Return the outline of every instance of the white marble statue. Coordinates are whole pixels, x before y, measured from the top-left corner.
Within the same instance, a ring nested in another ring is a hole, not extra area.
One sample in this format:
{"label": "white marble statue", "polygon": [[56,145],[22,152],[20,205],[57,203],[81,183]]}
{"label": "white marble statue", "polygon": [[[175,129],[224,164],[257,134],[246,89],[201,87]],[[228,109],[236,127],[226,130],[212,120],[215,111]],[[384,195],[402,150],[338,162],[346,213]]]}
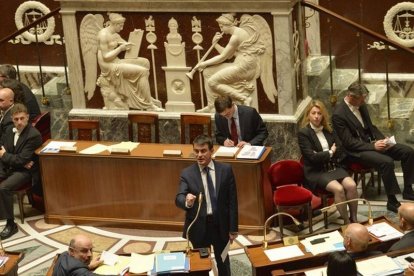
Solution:
{"label": "white marble statue", "polygon": [[[103,28],[104,17],[98,14],[94,15],[90,14],[86,15],[83,19],[80,26],[80,38],[85,70],[85,89],[88,99],[92,98],[96,85],[100,86],[106,109],[131,109],[163,111],[160,107],[160,102],[152,98],[150,93],[149,76],[150,63],[147,59],[138,57],[128,58],[122,59],[117,56],[121,53],[130,51],[137,44],[125,41],[118,33],[123,29],[125,19],[121,14],[115,13],[109,13],[109,20]],[[97,80],[97,60],[101,71],[100,75]]]}
{"label": "white marble statue", "polygon": [[[277,92],[275,85],[272,71],[273,55],[273,46],[271,32],[267,22],[260,15],[243,15],[240,19],[240,23],[237,27],[237,21],[232,14],[222,14],[217,20],[222,33],[216,33],[212,40],[212,44],[219,54],[196,65],[195,69],[203,71],[205,82],[205,87],[208,104],[197,112],[210,112],[214,111],[214,100],[219,95],[230,95],[236,103],[250,105],[252,101],[252,94],[256,88],[256,79],[260,77],[265,92],[269,100],[274,103]],[[231,35],[228,44],[224,47],[220,46],[218,42],[224,34]],[[224,61],[235,57],[234,62],[229,63]]]}

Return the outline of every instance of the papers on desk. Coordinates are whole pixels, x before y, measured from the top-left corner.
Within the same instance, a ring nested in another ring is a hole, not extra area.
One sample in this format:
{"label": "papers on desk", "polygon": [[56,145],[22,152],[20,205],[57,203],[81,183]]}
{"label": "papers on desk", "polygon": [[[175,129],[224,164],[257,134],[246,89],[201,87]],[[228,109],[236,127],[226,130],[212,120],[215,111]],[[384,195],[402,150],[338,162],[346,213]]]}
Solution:
{"label": "papers on desk", "polygon": [[230,249],[230,240],[229,240],[222,252],[221,254],[221,258],[224,263],[228,255],[228,253]]}
{"label": "papers on desk", "polygon": [[410,263],[410,262],[405,259],[408,257],[414,258],[414,253],[410,253],[408,254],[407,254],[395,257],[394,260],[397,264],[398,265],[404,269],[406,269]]}
{"label": "papers on desk", "polygon": [[327,274],[327,267],[321,267],[323,268],[319,268],[310,270],[304,272],[306,276],[326,276]]}
{"label": "papers on desk", "polygon": [[377,223],[367,227],[368,230],[370,234],[371,234],[378,239],[382,241],[387,241],[393,239],[398,238],[403,236],[403,233],[399,231],[390,225],[386,222],[380,222],[382,223]]}
{"label": "papers on desk", "polygon": [[51,141],[39,152],[42,153],[57,153],[59,152],[61,147],[75,147],[73,146],[77,143],[75,142],[54,141]]}
{"label": "papers on desk", "polygon": [[175,252],[173,253],[162,253],[156,254],[155,259],[155,272],[158,273],[176,273],[189,272],[190,268],[189,261],[183,252]]}
{"label": "papers on desk", "polygon": [[100,144],[96,144],[79,152],[79,153],[84,154],[98,154],[106,150],[110,151],[109,152],[113,151],[120,152],[125,153],[123,152],[128,152],[128,153],[134,149],[139,145],[139,143],[131,142],[123,142],[109,146],[107,146]]}
{"label": "papers on desk", "polygon": [[108,149],[108,147],[104,145],[100,144],[96,144],[83,150],[78,153],[83,154],[97,154],[102,152]]}
{"label": "papers on desk", "polygon": [[152,270],[154,266],[154,260],[155,254],[143,255],[135,253],[131,253],[131,261],[129,269],[129,272],[132,273],[136,274],[145,273]]}
{"label": "papers on desk", "polygon": [[101,256],[101,260],[103,257],[104,263],[104,264],[95,269],[94,273],[102,275],[124,275],[128,269],[129,266],[131,261],[131,257],[125,256],[119,256],[115,254],[104,251]]}
{"label": "papers on desk", "polygon": [[264,146],[260,146],[244,145],[237,155],[236,159],[251,159],[256,160],[260,158],[265,150],[265,148]]}
{"label": "papers on desk", "polygon": [[304,254],[300,248],[296,245],[292,245],[290,246],[286,246],[265,250],[264,251],[264,252],[269,259],[271,261],[275,261],[296,257],[303,256]]}
{"label": "papers on desk", "polygon": [[343,245],[343,238],[339,231],[329,232],[330,233],[321,234],[309,237],[300,242],[305,246],[306,250],[314,255],[335,251],[341,250],[345,249]]}
{"label": "papers on desk", "polygon": [[134,142],[129,141],[127,142],[123,142],[109,146],[108,145],[108,149],[111,153],[113,151],[117,151],[121,152],[122,150],[126,150],[129,152],[130,152],[136,148],[139,144],[140,143]]}
{"label": "papers on desk", "polygon": [[403,272],[403,268],[396,263],[393,259],[389,257],[384,255],[385,256],[376,257],[361,261],[357,261],[356,266],[357,264],[357,269],[360,274],[364,276],[381,276],[392,275]]}
{"label": "papers on desk", "polygon": [[232,147],[220,146],[214,154],[213,153],[213,158],[219,157],[226,158],[234,158],[239,149],[238,147]]}

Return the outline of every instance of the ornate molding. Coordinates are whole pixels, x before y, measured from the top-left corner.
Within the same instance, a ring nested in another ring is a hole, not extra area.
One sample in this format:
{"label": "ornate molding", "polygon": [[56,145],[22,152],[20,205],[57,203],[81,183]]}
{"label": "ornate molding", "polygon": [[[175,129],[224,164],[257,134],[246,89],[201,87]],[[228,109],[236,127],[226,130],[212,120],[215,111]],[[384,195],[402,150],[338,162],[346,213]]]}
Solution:
{"label": "ornate molding", "polygon": [[[414,29],[410,26],[413,26],[414,18],[414,2],[401,2],[389,9],[384,18],[383,24],[385,33],[388,38],[404,46],[409,47],[414,47]],[[401,26],[401,19],[405,20]]]}

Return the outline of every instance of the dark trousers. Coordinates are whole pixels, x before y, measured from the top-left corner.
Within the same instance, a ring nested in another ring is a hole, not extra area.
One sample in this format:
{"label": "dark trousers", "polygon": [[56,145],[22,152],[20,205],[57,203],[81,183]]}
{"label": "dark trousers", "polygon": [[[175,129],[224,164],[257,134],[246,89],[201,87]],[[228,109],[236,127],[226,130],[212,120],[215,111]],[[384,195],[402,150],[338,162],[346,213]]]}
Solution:
{"label": "dark trousers", "polygon": [[11,173],[11,175],[6,175],[3,170],[0,170],[0,179],[2,179],[0,185],[0,219],[14,219],[13,204],[13,196],[12,191],[17,189],[23,185],[28,181],[30,181],[31,177],[30,173],[18,171]]}
{"label": "dark trousers", "polygon": [[229,257],[228,255],[224,263],[221,258],[221,254],[223,250],[227,244],[228,240],[223,240],[220,235],[220,226],[214,222],[211,216],[206,222],[206,230],[204,239],[201,241],[195,242],[197,241],[192,241],[194,248],[203,248],[207,247],[208,249],[212,245],[213,247],[215,258],[217,265],[219,276],[230,276],[231,274]]}
{"label": "dark trousers", "polygon": [[360,152],[359,158],[352,157],[351,159],[374,168],[380,172],[387,195],[393,195],[401,193],[394,171],[394,160],[401,161],[404,178],[404,190],[411,193],[414,182],[414,149],[404,144],[396,144],[384,152],[368,151]]}

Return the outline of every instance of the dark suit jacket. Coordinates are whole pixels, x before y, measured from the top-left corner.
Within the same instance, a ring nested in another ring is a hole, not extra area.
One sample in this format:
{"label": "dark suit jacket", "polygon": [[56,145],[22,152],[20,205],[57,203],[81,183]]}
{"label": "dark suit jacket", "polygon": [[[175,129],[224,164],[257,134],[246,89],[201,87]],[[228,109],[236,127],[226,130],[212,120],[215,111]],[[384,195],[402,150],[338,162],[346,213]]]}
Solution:
{"label": "dark suit jacket", "polygon": [[365,129],[361,124],[346,104],[344,100],[341,100],[337,105],[334,110],[332,118],[333,126],[338,136],[341,140],[345,150],[351,156],[359,157],[359,152],[364,151],[374,151],[375,149],[374,144],[370,142],[377,140],[384,139],[385,137],[377,128],[376,126],[372,124],[366,105],[362,105],[359,109],[365,125]]}
{"label": "dark suit jacket", "polygon": [[0,140],[3,135],[10,126],[13,126],[13,123],[11,115],[10,109],[2,116],[4,117],[0,124]]}
{"label": "dark suit jacket", "polygon": [[345,154],[342,149],[341,143],[335,132],[331,133],[324,129],[323,130],[324,135],[329,145],[329,149],[335,142],[337,149],[331,159],[329,151],[323,151],[322,147],[316,134],[314,130],[309,125],[299,130],[298,135],[298,141],[301,151],[303,157],[304,167],[304,172],[307,184],[310,185],[310,188],[315,189],[317,180],[320,173],[327,171],[329,162],[335,163],[335,165],[340,166],[341,162],[345,159]]}
{"label": "dark suit jacket", "polygon": [[[229,238],[229,232],[238,232],[238,214],[237,191],[234,175],[230,165],[213,161],[215,167],[217,206],[220,234],[221,239],[227,241]],[[182,171],[180,179],[179,189],[175,200],[176,206],[186,211],[186,215],[184,227],[183,236],[185,239],[187,228],[196,216],[198,205],[197,199],[192,208],[186,208],[185,203],[186,194],[190,193],[198,196],[201,191],[205,196],[205,193],[198,164],[194,164]],[[201,206],[199,217],[193,225],[190,230],[189,236],[191,241],[202,241],[205,235],[206,225],[207,206],[205,200],[203,200]]]}
{"label": "dark suit jacket", "polygon": [[414,231],[413,231],[406,233],[401,239],[392,245],[388,251],[392,251],[399,250],[411,247],[414,247]]}
{"label": "dark suit jacket", "polygon": [[[252,145],[263,145],[264,141],[268,137],[268,132],[266,127],[261,117],[258,112],[254,108],[242,105],[237,105],[239,119],[240,129],[242,141],[248,142]],[[215,115],[215,121],[216,129],[215,134],[216,140],[218,144],[223,145],[225,140],[230,137],[231,137],[228,125],[228,120],[224,117],[217,113]]]}
{"label": "dark suit jacket", "polygon": [[20,135],[17,141],[16,146],[14,146],[14,139],[13,126],[9,126],[2,138],[1,142],[7,152],[2,156],[0,164],[0,168],[6,172],[11,173],[15,171],[21,171],[29,173],[29,171],[23,166],[30,161],[34,161],[34,165],[32,167],[30,171],[34,174],[38,173],[38,158],[34,151],[42,145],[42,139],[41,135],[37,129],[28,124],[23,130]]}
{"label": "dark suit jacket", "polygon": [[86,264],[85,264],[71,256],[70,256],[68,252],[63,252],[59,257],[55,264],[52,276],[91,276],[98,275],[89,270]]}
{"label": "dark suit jacket", "polygon": [[34,118],[40,114],[41,113],[40,108],[38,104],[37,100],[35,96],[29,87],[23,83],[19,83],[21,84],[24,97],[25,103],[24,103],[28,110],[29,114],[29,122],[32,122]]}

